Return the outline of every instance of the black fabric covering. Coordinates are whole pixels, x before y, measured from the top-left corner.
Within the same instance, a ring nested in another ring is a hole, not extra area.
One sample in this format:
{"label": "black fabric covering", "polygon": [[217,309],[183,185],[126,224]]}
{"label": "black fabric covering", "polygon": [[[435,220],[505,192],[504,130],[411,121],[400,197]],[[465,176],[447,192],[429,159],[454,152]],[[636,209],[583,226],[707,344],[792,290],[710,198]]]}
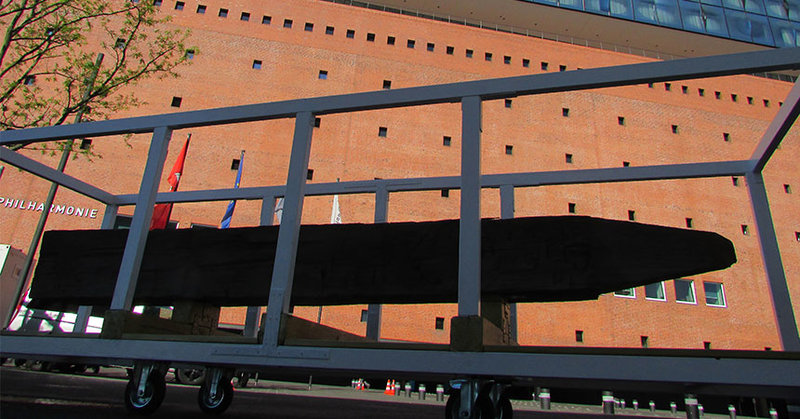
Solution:
{"label": "black fabric covering", "polygon": [[[498,296],[512,302],[561,301],[587,300],[612,291],[726,268],[737,261],[732,242],[715,233],[577,216],[516,218],[508,220],[484,219],[482,225],[482,295]],[[294,305],[332,305],[366,303],[441,303],[457,301],[458,273],[458,220],[413,223],[304,225],[301,229],[292,298]],[[135,304],[170,305],[177,301],[197,301],[223,306],[267,305],[278,232],[278,226],[245,228],[157,230],[149,233],[134,300]],[[84,231],[50,231],[45,233],[31,291],[31,307],[65,309],[81,305],[109,306],[127,237],[127,230],[88,230]]]}

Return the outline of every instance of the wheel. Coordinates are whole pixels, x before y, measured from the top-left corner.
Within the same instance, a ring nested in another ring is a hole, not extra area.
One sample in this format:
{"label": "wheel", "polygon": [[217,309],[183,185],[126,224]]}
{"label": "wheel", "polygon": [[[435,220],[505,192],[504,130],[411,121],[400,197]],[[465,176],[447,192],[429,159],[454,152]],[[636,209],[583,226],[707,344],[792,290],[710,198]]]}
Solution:
{"label": "wheel", "polygon": [[138,389],[135,385],[133,379],[129,380],[125,392],[125,406],[130,412],[143,415],[148,415],[154,413],[163,401],[166,390],[166,384],[162,375],[154,372],[148,376],[144,394],[140,397],[138,394]]}
{"label": "wheel", "polygon": [[211,414],[221,414],[228,408],[232,401],[233,397],[233,387],[230,380],[222,379],[217,386],[217,392],[214,398],[210,396],[211,384],[208,380],[202,385],[198,394],[198,404],[203,412]]}
{"label": "wheel", "polygon": [[509,398],[504,394],[500,398],[497,408],[497,412],[496,419],[513,419],[513,409]]}
{"label": "wheel", "polygon": [[204,383],[206,375],[205,369],[199,368],[188,368],[186,369],[175,369],[175,375],[176,379],[179,383],[189,385],[200,385]]}
{"label": "wheel", "polygon": [[[484,396],[479,396],[476,401],[473,407],[473,418],[478,419],[495,419],[494,409],[490,399]],[[460,419],[459,412],[461,399],[459,390],[448,398],[445,408],[445,415],[446,419]],[[499,417],[506,419],[505,415]],[[510,400],[508,406],[510,410]]]}

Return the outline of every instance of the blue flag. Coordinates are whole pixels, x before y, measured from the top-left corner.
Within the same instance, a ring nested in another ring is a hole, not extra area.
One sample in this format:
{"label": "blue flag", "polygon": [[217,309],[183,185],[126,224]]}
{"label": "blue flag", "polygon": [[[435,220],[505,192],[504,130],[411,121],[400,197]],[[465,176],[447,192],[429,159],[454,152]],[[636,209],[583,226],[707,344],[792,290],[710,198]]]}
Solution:
{"label": "blue flag", "polygon": [[[220,227],[222,229],[230,227],[232,216],[235,208],[236,200],[231,200],[228,206],[221,222]],[[238,170],[235,182],[234,188],[238,188],[240,183],[242,173],[243,163],[244,151],[242,151],[239,163]]]}

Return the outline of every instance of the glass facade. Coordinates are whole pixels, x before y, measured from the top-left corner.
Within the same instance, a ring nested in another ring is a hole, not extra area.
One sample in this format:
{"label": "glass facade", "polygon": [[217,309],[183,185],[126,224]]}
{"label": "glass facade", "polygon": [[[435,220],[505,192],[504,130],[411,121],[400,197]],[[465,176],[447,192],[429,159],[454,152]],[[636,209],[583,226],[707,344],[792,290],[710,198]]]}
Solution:
{"label": "glass facade", "polygon": [[800,46],[800,0],[520,0],[536,3],[582,11],[646,23],[716,36],[763,45],[779,47],[791,47]]}

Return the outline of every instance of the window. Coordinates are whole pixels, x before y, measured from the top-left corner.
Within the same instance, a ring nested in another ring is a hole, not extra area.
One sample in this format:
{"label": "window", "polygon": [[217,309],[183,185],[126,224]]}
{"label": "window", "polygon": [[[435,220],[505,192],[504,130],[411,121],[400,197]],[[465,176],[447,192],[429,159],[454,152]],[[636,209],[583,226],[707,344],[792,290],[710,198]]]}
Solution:
{"label": "window", "polygon": [[630,162],[628,161],[623,161],[623,162],[622,166],[624,167],[628,167],[630,166]]}
{"label": "window", "polygon": [[355,31],[351,29],[348,29],[346,32],[346,38],[353,39],[355,38]]}
{"label": "window", "polygon": [[383,80],[383,83],[382,88],[385,89],[391,89],[391,80]]}
{"label": "window", "polygon": [[473,58],[473,50],[469,49],[467,49],[466,48],[465,53],[466,58]]}
{"label": "window", "polygon": [[408,40],[407,41],[407,48],[412,49],[416,48],[415,47],[415,40],[410,39]]}
{"label": "window", "polygon": [[306,22],[304,26],[304,30],[309,32],[313,32],[313,30],[314,24],[310,22]]}
{"label": "window", "polygon": [[646,299],[651,300],[666,301],[663,282],[659,282],[651,284],[645,286],[645,295]]}
{"label": "window", "polygon": [[698,88],[698,94],[700,97],[704,97],[705,95],[705,90],[702,88]]}
{"label": "window", "polygon": [[154,0],[153,3],[154,6],[158,7],[162,5],[162,0]]}
{"label": "window", "polygon": [[581,330],[576,330],[575,333],[575,338],[576,342],[581,343],[585,342],[584,341],[584,332]]}
{"label": "window", "polygon": [[541,70],[545,71],[549,71],[548,70],[549,65],[548,62],[541,62],[540,65]]}
{"label": "window", "polygon": [[573,155],[571,154],[565,154],[565,162],[570,164],[573,163]]}
{"label": "window", "polygon": [[746,97],[747,102],[749,105],[753,105],[753,97],[748,97],[750,96]]}
{"label": "window", "polygon": [[175,4],[175,10],[183,10],[185,6],[185,3],[181,1],[177,1]]}
{"label": "window", "polygon": [[432,52],[435,50],[435,45],[436,44],[428,42],[430,43],[427,43],[427,51]]}
{"label": "window", "polygon": [[442,189],[441,192],[441,197],[449,197],[449,189]]}
{"label": "window", "polygon": [[724,132],[723,135],[723,139],[725,142],[729,142],[730,140],[730,134],[726,132]]}
{"label": "window", "polygon": [[293,24],[293,21],[290,19],[285,19],[283,25],[284,28],[292,28]]}
{"label": "window", "polygon": [[513,153],[513,145],[505,145],[505,154],[508,155],[512,155]]}
{"label": "window", "polygon": [[733,186],[738,186],[739,184],[739,178],[734,176],[734,177],[731,178]]}
{"label": "window", "polygon": [[795,235],[796,241],[800,242],[800,231],[796,231],[798,232],[795,232]]}
{"label": "window", "polygon": [[635,288],[629,288],[620,290],[614,292],[614,296],[628,298],[635,298]]}
{"label": "window", "polygon": [[261,23],[265,25],[270,25],[271,23],[271,16],[264,15],[263,17],[262,15],[262,21]]}
{"label": "window", "polygon": [[636,217],[635,211],[633,210],[628,210],[627,212],[628,216],[628,220],[631,221],[635,221]]}
{"label": "window", "polygon": [[228,9],[220,8],[218,13],[218,17],[225,18],[227,17],[228,13]]}
{"label": "window", "polygon": [[640,336],[641,346],[643,348],[648,348],[649,346],[649,337],[647,336]]}
{"label": "window", "polygon": [[189,49],[185,51],[185,57],[190,60],[194,58],[195,51],[193,49]]}
{"label": "window", "polygon": [[115,42],[115,49],[121,49],[125,48],[126,44],[126,43],[125,39],[121,38],[117,38]]}
{"label": "window", "polygon": [[567,70],[567,66],[565,65],[560,65],[559,67],[559,71],[562,72],[566,71]]}
{"label": "window", "polygon": [[784,184],[783,187],[786,194],[788,194],[792,193],[791,186],[790,184]]}
{"label": "window", "polygon": [[505,108],[511,108],[512,106],[512,99],[505,99],[504,104]]}
{"label": "window", "polygon": [[736,94],[731,94],[730,97],[731,97],[731,101],[733,102],[737,102],[738,100],[738,95]]}
{"label": "window", "polygon": [[36,76],[34,75],[28,75],[30,76],[26,76],[23,81],[23,84],[27,86],[31,86],[35,84]]}
{"label": "window", "polygon": [[767,99],[763,99],[763,106],[765,107],[769,107],[770,105],[770,101]]}
{"label": "window", "polygon": [[395,37],[393,36],[388,36],[387,39],[387,44],[390,45],[395,45]]}
{"label": "window", "polygon": [[435,329],[438,330],[444,330],[444,320],[446,320],[442,317],[436,317],[435,320]]}
{"label": "window", "polygon": [[314,127],[317,128],[319,128],[321,125],[321,118],[317,117],[315,117],[314,123]]}
{"label": "window", "polygon": [[569,117],[569,112],[570,112],[569,108],[562,108],[562,116],[565,117]]}
{"label": "window", "polygon": [[693,219],[688,217],[686,219],[685,217],[685,222],[686,228],[693,228]]}
{"label": "window", "polygon": [[313,180],[314,170],[312,169],[308,169],[307,172],[306,180]]}
{"label": "window", "polygon": [[682,93],[684,94],[688,94],[688,86],[684,86],[686,85],[682,86],[681,87]]}
{"label": "window", "polygon": [[749,235],[749,229],[748,225],[741,225],[741,231],[743,235]]}
{"label": "window", "polygon": [[529,68],[530,66],[530,60],[525,58],[523,58],[522,61],[522,66],[526,68]]}
{"label": "window", "polygon": [[326,26],[325,34],[328,35],[334,35],[335,28],[331,26]]}
{"label": "window", "polygon": [[709,306],[717,306],[724,307],[726,303],[724,295],[723,284],[715,282],[704,282],[704,288],[706,304]]}
{"label": "window", "polygon": [[240,20],[243,21],[248,22],[250,19],[250,13],[246,12],[242,12],[240,16]]}
{"label": "window", "polygon": [[206,6],[204,5],[198,5],[196,11],[196,13],[200,14],[204,14],[206,11]]}
{"label": "window", "polygon": [[677,279],[672,282],[674,282],[676,301],[681,303],[685,303],[696,304],[696,301],[693,281],[689,280]]}
{"label": "window", "polygon": [[715,91],[715,99],[720,100],[721,98],[721,92],[717,91]]}
{"label": "window", "polygon": [[665,91],[671,91],[671,83],[665,83],[664,85]]}
{"label": "window", "polygon": [[379,127],[378,137],[387,137],[388,130],[387,127]]}
{"label": "window", "polygon": [[568,213],[573,214],[577,213],[576,212],[576,203],[568,203]]}
{"label": "window", "polygon": [[650,82],[649,84],[648,82],[648,88],[654,88],[654,83]]}
{"label": "window", "polygon": [[679,132],[679,128],[678,125],[673,124],[672,126],[671,124],[671,130],[673,134],[677,134]]}
{"label": "window", "polygon": [[368,310],[364,309],[361,310],[360,322],[365,323],[368,321]]}
{"label": "window", "polygon": [[92,140],[90,139],[82,139],[80,143],[80,149],[85,150],[87,150],[91,148]]}
{"label": "window", "polygon": [[447,46],[446,49],[446,54],[449,55],[453,55],[454,53],[454,47],[452,46]]}
{"label": "window", "polygon": [[179,107],[181,106],[182,98],[180,97],[173,97],[171,102],[171,106],[174,107]]}
{"label": "window", "polygon": [[318,74],[318,78],[324,80],[328,78],[328,72],[325,70],[320,70]]}
{"label": "window", "polygon": [[448,148],[451,144],[451,137],[449,136],[443,136],[443,146],[448,146]]}
{"label": "window", "polygon": [[509,56],[504,56],[504,64],[509,65],[511,64],[511,57]]}
{"label": "window", "polygon": [[623,126],[625,125],[625,118],[622,116],[618,116],[618,125]]}
{"label": "window", "polygon": [[704,348],[704,350],[710,350],[711,348],[711,342],[709,341],[705,341],[703,342]]}
{"label": "window", "polygon": [[485,61],[492,61],[492,53],[488,52],[486,52],[485,55]]}
{"label": "window", "polygon": [[255,69],[261,69],[262,67],[262,61],[260,60],[254,60],[252,64],[252,68]]}
{"label": "window", "polygon": [[375,40],[375,34],[373,33],[367,33],[366,38],[367,41],[370,42],[374,42]]}
{"label": "window", "polygon": [[231,170],[235,171],[238,170],[238,169],[240,165],[240,159],[232,159]]}

